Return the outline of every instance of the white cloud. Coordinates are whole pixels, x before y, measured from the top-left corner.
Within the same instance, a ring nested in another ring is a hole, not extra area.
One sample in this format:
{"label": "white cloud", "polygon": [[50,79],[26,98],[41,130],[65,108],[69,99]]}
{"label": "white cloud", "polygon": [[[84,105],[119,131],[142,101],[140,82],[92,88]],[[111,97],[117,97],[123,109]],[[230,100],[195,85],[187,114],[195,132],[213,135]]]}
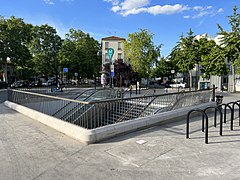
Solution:
{"label": "white cloud", "polygon": [[44,0],[45,3],[51,5],[53,5],[55,3],[51,0]]}
{"label": "white cloud", "polygon": [[121,9],[124,10],[128,11],[129,10],[141,8],[149,4],[149,0],[123,0],[125,1],[120,4],[121,5]]}
{"label": "white cloud", "polygon": [[211,6],[198,6],[190,7],[187,5],[178,4],[170,5],[155,5],[151,6],[150,1],[151,0],[102,0],[105,2],[113,4],[111,10],[115,13],[119,14],[123,16],[127,16],[133,14],[148,13],[153,15],[157,15],[161,14],[168,15],[179,13],[185,11],[191,11],[196,14],[190,15],[192,16],[188,15],[183,16],[183,18],[187,19],[192,18],[194,19],[199,18],[206,16],[214,16],[218,14],[219,13],[223,12],[223,8],[216,10]]}
{"label": "white cloud", "polygon": [[215,16],[220,13],[224,11],[223,8],[221,8],[217,10],[216,10],[211,6],[201,7],[203,6],[197,6],[193,7],[193,10],[197,11],[197,14],[193,15],[192,17],[193,19],[200,18],[207,16],[211,16],[211,17]]}
{"label": "white cloud", "polygon": [[149,0],[125,0],[121,2],[118,0],[104,0],[104,2],[112,3],[113,6],[112,6],[111,10],[115,13],[121,14],[123,16],[127,16],[131,14],[136,14],[143,13],[143,12],[155,15],[161,14],[165,14],[170,15],[168,14],[173,14],[184,11],[190,8],[187,8],[189,7],[178,4],[172,5],[166,5],[162,6],[158,5],[152,6],[147,7],[149,6],[150,2]]}
{"label": "white cloud", "polygon": [[166,5],[162,6],[158,5],[147,8],[146,8],[147,10],[146,11],[151,14],[155,15],[162,14],[166,14],[168,15],[177,13],[190,9],[186,6],[185,6],[178,4],[174,4],[176,5]]}
{"label": "white cloud", "polygon": [[217,12],[220,13],[224,11],[224,9],[223,8],[219,8]]}
{"label": "white cloud", "polygon": [[113,6],[112,9],[113,12],[115,13],[121,10],[120,6]]}
{"label": "white cloud", "polygon": [[[52,5],[56,4],[54,2],[54,0],[43,0],[46,4]],[[65,2],[74,2],[76,0],[60,0],[58,1]]]}

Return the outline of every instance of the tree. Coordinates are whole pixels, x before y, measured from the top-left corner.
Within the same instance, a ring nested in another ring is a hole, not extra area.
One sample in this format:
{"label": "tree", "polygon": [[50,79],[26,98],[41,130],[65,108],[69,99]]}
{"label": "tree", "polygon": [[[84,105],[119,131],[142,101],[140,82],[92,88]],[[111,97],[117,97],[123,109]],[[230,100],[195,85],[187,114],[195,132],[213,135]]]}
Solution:
{"label": "tree", "polygon": [[199,54],[198,53],[196,44],[197,40],[196,40],[192,30],[190,29],[188,33],[186,34],[189,36],[185,37],[182,35],[180,38],[180,42],[175,46],[170,55],[170,60],[175,61],[179,69],[179,71],[183,73],[187,72],[189,73],[190,81],[190,88],[192,88],[192,71],[191,71],[195,66],[195,64],[198,64],[200,60]]}
{"label": "tree", "polygon": [[35,70],[37,74],[38,75],[51,76],[55,75],[57,79],[58,77],[59,71],[58,69],[59,61],[57,58],[58,53],[61,48],[62,42],[61,38],[57,34],[56,30],[52,27],[46,24],[44,25],[38,26],[34,26],[33,29],[33,33],[32,35],[33,37],[30,48],[33,55],[33,59],[35,64]]}
{"label": "tree", "polygon": [[221,46],[224,47],[222,53],[222,54],[228,61],[232,63],[232,71],[233,79],[232,77],[233,83],[233,92],[236,92],[235,81],[235,67],[237,67],[237,72],[240,72],[240,14],[236,12],[238,10],[237,6],[234,6],[233,11],[233,15],[229,16],[228,15],[229,21],[229,23],[231,27],[231,31],[229,32],[225,31],[218,23],[218,27],[220,31],[218,34],[219,34],[221,38],[220,37]]}
{"label": "tree", "polygon": [[7,68],[7,59],[8,59],[16,66],[20,67],[22,73],[26,66],[26,62],[31,59],[31,55],[27,46],[29,42],[31,39],[31,25],[27,24],[24,23],[23,19],[19,18],[16,18],[12,16],[8,19],[4,19],[4,17],[0,17],[0,62],[2,66],[2,68],[4,72],[4,79],[7,83],[8,81]]}
{"label": "tree", "polygon": [[[122,86],[124,81],[125,79],[127,83],[127,84],[125,84],[126,86],[129,85],[128,83],[131,83],[133,80],[134,73],[132,69],[131,65],[124,62],[123,63],[123,59],[116,59],[118,60],[114,61],[114,70],[115,74],[114,77],[116,81],[117,85],[117,86],[121,86],[120,80],[121,81],[122,79]],[[109,63],[107,63],[103,65],[106,72],[110,72],[110,66],[111,64]]]}
{"label": "tree", "polygon": [[224,63],[225,57],[221,54],[222,48],[219,46],[218,46],[214,40],[210,40],[206,38],[208,37],[201,37],[197,42],[198,52],[200,55],[200,64],[202,67],[201,72],[202,70],[203,76],[203,77],[208,78],[212,75],[220,76],[225,75],[228,73],[225,62]]}
{"label": "tree", "polygon": [[82,77],[91,78],[99,73],[100,69],[101,61],[100,57],[98,54],[100,50],[100,46],[98,42],[88,34],[86,34],[80,30],[78,30],[70,29],[68,34],[66,34],[66,38],[63,43],[62,49],[59,53],[59,57],[61,60],[61,66],[63,67],[67,67],[70,69],[69,76],[73,78],[74,72],[78,73],[79,77],[81,76]]}
{"label": "tree", "polygon": [[153,41],[153,34],[146,30],[140,29],[140,32],[135,32],[131,34],[128,35],[128,38],[126,42],[124,42],[124,50],[126,57],[126,58],[130,60],[130,63],[134,71],[139,73],[140,77],[149,77],[150,74],[152,69],[153,64],[157,61],[157,59],[160,55],[160,46],[155,47]]}
{"label": "tree", "polygon": [[157,60],[156,66],[153,70],[152,78],[153,77],[161,77],[163,79],[164,77],[168,77],[172,75],[173,75],[171,71],[174,70],[176,72],[177,72],[177,68],[178,69],[174,61],[172,61],[166,58],[162,57],[158,62]]}

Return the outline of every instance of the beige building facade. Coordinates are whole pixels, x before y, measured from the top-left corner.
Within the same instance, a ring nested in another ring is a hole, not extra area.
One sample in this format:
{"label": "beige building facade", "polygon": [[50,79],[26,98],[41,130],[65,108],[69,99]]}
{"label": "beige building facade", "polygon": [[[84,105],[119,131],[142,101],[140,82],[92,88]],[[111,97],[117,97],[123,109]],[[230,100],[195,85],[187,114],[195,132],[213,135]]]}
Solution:
{"label": "beige building facade", "polygon": [[112,48],[114,49],[114,53],[112,59],[113,62],[119,59],[122,59],[125,63],[124,48],[124,44],[125,38],[117,37],[115,36],[112,36],[108,37],[102,38],[101,42],[102,44],[102,64],[110,63],[110,59],[108,55],[108,48]]}

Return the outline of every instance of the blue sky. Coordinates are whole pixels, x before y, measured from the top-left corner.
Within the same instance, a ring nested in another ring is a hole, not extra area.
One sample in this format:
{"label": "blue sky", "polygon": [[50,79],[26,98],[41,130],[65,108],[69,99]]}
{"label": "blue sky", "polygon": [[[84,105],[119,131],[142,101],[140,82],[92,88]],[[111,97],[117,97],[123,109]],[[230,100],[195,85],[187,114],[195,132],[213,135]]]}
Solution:
{"label": "blue sky", "polygon": [[0,15],[7,18],[13,16],[23,18],[26,23],[31,23],[34,25],[48,24],[56,28],[59,35],[63,38],[70,28],[79,29],[89,34],[99,41],[101,38],[113,35],[127,38],[128,34],[138,31],[141,29],[147,29],[154,34],[154,42],[156,45],[163,44],[162,55],[167,56],[178,40],[180,35],[189,31],[191,27],[195,35],[206,33],[214,37],[218,31],[217,22],[226,30],[230,29],[226,16],[233,14],[233,6],[236,5],[240,8],[240,0],[0,0]]}

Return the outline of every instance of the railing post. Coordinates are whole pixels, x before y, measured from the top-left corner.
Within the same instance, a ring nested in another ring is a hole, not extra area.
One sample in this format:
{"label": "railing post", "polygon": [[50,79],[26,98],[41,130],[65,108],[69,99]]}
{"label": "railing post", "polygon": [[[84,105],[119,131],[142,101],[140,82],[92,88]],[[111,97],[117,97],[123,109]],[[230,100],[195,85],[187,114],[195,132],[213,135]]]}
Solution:
{"label": "railing post", "polygon": [[10,98],[10,91],[11,90],[7,89],[7,100],[10,101],[11,101]]}
{"label": "railing post", "polygon": [[215,101],[215,96],[216,94],[215,89],[215,85],[213,85],[213,90],[212,97],[212,101]]}

